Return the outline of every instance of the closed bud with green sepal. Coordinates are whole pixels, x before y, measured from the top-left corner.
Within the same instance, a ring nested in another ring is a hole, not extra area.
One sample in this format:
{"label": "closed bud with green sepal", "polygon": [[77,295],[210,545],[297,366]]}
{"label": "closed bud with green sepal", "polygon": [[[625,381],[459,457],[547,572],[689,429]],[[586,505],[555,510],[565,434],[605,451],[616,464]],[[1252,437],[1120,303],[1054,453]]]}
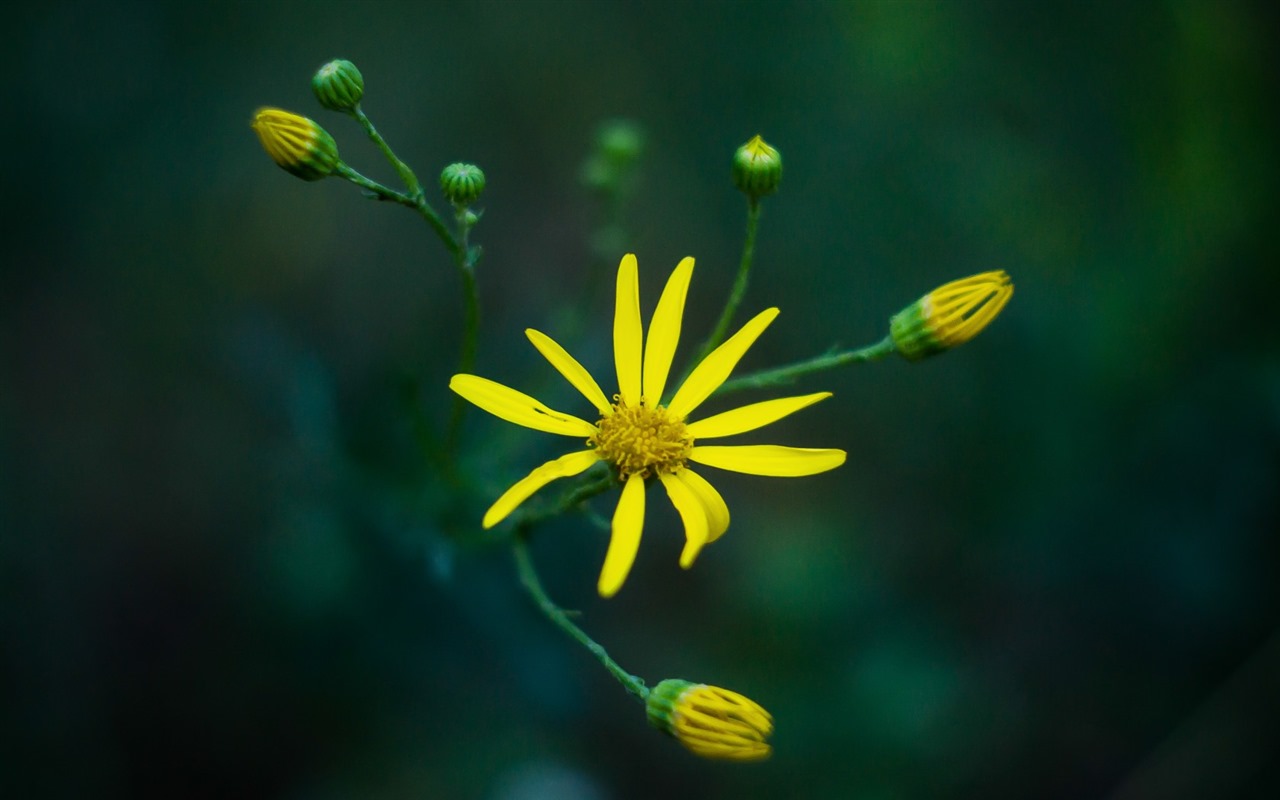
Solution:
{"label": "closed bud with green sepal", "polygon": [[455,206],[460,207],[467,206],[476,201],[482,193],[485,186],[485,177],[480,168],[473,164],[461,163],[455,163],[446,167],[441,173],[440,182],[441,187],[447,199]]}
{"label": "closed bud with green sepal", "polygon": [[358,106],[363,96],[364,86],[363,78],[359,70],[352,62],[342,59],[335,59],[320,67],[312,78],[312,88],[320,104],[327,109],[347,113],[354,111]]}
{"label": "closed bud with green sepal", "polygon": [[754,200],[777,191],[782,175],[782,162],[779,152],[763,140],[761,136],[757,135],[739,148],[734,154],[732,174],[735,186]]}

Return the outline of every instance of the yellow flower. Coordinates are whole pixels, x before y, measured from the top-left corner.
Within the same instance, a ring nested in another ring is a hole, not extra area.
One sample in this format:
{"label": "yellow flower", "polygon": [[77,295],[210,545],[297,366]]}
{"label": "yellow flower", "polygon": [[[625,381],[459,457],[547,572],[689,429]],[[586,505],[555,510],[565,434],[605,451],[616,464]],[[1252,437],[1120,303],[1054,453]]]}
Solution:
{"label": "yellow flower", "polygon": [[891,335],[900,354],[913,361],[956,347],[970,340],[994,320],[1012,296],[1014,288],[1009,275],[1002,270],[978,274],[950,282],[935,289],[893,317],[890,322]]}
{"label": "yellow flower", "polygon": [[484,378],[466,374],[452,376],[450,389],[500,419],[537,430],[585,439],[587,446],[544,464],[513,485],[488,510],[481,522],[486,529],[498,524],[535,492],[553,480],[579,474],[601,460],[611,464],[624,486],[612,520],[612,534],[597,588],[601,596],[610,597],[620,589],[634,561],[644,521],[646,478],[659,480],[682,519],[687,540],[679,563],[688,569],[703,546],[721,536],[730,524],[729,510],[721,496],[702,476],[688,467],[689,462],[750,474],[785,477],[811,475],[833,469],[845,461],[846,452],[836,449],[808,449],[769,445],[720,446],[700,442],[755,430],[830,396],[825,392],[755,403],[692,422],[686,418],[726,380],[742,356],[779,313],[775,307],[761,312],[702,361],[666,405],[661,404],[679,337],[685,300],[695,261],[686,257],[672,273],[661,296],[644,340],[640,312],[637,261],[630,253],[622,259],[617,278],[617,297],[613,331],[615,362],[619,389],[611,402],[585,368],[551,338],[531,328],[525,331],[532,344],[595,408],[600,418],[594,423],[551,409],[530,396]]}
{"label": "yellow flower", "polygon": [[646,702],[648,718],[653,726],[675,737],[687,750],[706,758],[745,761],[765,759],[772,753],[766,740],[773,732],[772,716],[762,707],[743,695],[719,687],[668,678],[652,688]]}

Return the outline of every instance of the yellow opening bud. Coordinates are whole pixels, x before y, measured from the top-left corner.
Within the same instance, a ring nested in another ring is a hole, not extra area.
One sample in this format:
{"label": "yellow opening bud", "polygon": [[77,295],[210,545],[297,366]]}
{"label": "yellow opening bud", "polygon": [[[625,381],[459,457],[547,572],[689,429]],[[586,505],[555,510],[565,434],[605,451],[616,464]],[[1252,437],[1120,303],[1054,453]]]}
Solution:
{"label": "yellow opening bud", "polygon": [[267,153],[277,165],[294,175],[305,180],[317,180],[331,175],[340,163],[336,143],[326,131],[311,119],[276,108],[262,108],[256,113],[252,125]]}
{"label": "yellow opening bud", "polygon": [[740,694],[718,687],[676,679],[669,679],[661,682],[652,689],[646,702],[648,718],[653,726],[675,737],[687,749],[703,758],[743,761],[761,760],[771,755],[771,747],[766,741],[773,731],[772,717],[760,705]]}
{"label": "yellow opening bud", "polygon": [[1000,270],[978,274],[948,283],[935,289],[890,319],[890,332],[900,354],[913,361],[956,347],[977,335],[998,315],[1012,296],[1014,287],[1008,274]]}
{"label": "yellow opening bud", "polygon": [[782,174],[782,162],[779,152],[763,140],[761,136],[757,135],[739,148],[734,154],[732,175],[735,185],[743,192],[754,199],[771,194],[777,190]]}

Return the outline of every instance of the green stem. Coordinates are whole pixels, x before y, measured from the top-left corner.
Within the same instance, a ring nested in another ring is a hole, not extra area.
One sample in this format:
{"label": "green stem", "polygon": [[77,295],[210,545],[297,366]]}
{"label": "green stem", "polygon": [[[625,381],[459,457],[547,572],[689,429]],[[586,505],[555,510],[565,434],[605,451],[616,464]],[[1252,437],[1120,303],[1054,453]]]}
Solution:
{"label": "green stem", "polygon": [[713,394],[718,396],[746,389],[762,388],[792,383],[801,376],[854,363],[878,361],[895,352],[896,347],[891,337],[887,337],[881,342],[859,349],[826,354],[804,361],[778,368],[751,373],[726,382]]}
{"label": "green stem", "polygon": [[569,619],[567,614],[550,599],[543,588],[529,554],[525,538],[527,531],[522,529],[513,540],[513,551],[520,580],[539,608],[549,620],[594,655],[600,662],[623,686],[629,693],[643,701],[648,700],[649,690],[642,680],[624,669],[608,655],[605,649]]}
{"label": "green stem", "polygon": [[726,305],[713,331],[692,363],[696,365],[706,358],[724,339],[731,324],[733,317],[745,294],[754,253],[756,236],[761,207],[760,199],[752,196],[749,200],[746,236],[742,254],[736,278]]}
{"label": "green stem", "polygon": [[376,129],[371,121],[358,106],[350,113],[363,127],[370,138],[393,166],[408,189],[410,197],[417,198],[422,195],[422,189],[416,176],[410,168],[396,156],[389,146]]}
{"label": "green stem", "polygon": [[344,163],[340,161],[335,168],[337,175],[370,192],[380,199],[398,203],[411,208],[418,208],[417,202],[412,198],[404,194],[365,177]]}
{"label": "green stem", "polygon": [[[465,322],[458,369],[458,373],[470,373],[474,368],[478,340],[479,320],[479,304],[478,289],[475,272],[475,263],[480,250],[472,250],[469,245],[470,226],[466,221],[467,207],[457,207],[455,220],[457,228],[456,248],[452,252],[464,288],[465,306]],[[446,453],[455,452],[461,431],[461,426],[469,405],[462,397],[455,395],[452,405],[446,443]]]}

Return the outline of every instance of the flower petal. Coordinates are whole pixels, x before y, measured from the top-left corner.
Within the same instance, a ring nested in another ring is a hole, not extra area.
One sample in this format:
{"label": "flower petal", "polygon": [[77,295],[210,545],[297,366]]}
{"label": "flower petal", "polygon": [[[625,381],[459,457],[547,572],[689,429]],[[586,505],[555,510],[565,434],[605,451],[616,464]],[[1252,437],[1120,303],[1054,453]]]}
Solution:
{"label": "flower petal", "polygon": [[778,308],[770,308],[762,312],[747,323],[736,333],[705,358],[693,371],[678,391],[668,407],[669,411],[679,417],[685,417],[718,388],[725,381],[744,354],[779,313]]}
{"label": "flower petal", "polygon": [[811,475],[834,469],[844,463],[847,454],[843,450],[798,448],[773,445],[745,445],[741,446],[693,446],[689,456],[690,460],[722,469],[750,474],[778,477],[793,477]]}
{"label": "flower petal", "polygon": [[611,538],[598,583],[598,593],[605,598],[612,597],[622,586],[634,562],[642,533],[645,506],[644,479],[637,474],[632,474],[624,486],[613,517]]}
{"label": "flower petal", "polygon": [[589,372],[561,346],[547,335],[530,328],[525,331],[527,337],[545,358],[604,416],[611,414],[612,408],[606,396]]}
{"label": "flower petal", "polygon": [[614,328],[614,355],[620,395],[627,405],[637,405],[641,398],[641,377],[642,325],[640,315],[637,260],[633,254],[626,254],[621,261],[617,277],[617,289]]}
{"label": "flower petal", "polygon": [[538,490],[553,480],[576,475],[584,471],[600,460],[596,450],[586,450],[571,453],[543,464],[507,489],[488,510],[483,517],[482,524],[483,528],[488,529],[498,524]]}
{"label": "flower petal", "polygon": [[700,475],[686,468],[676,472],[675,477],[682,481],[698,496],[704,507],[708,521],[708,542],[712,542],[719,538],[728,528],[730,524],[730,514],[727,505],[717,490]]}
{"label": "flower petal", "polygon": [[643,393],[650,406],[660,404],[681,331],[683,311],[695,261],[692,257],[686,257],[681,261],[668,280],[651,320],[644,348]]}
{"label": "flower petal", "polygon": [[708,540],[708,520],[705,508],[700,498],[682,481],[673,475],[660,473],[659,478],[667,492],[669,497],[681,517],[685,527],[686,543],[680,558],[681,567],[687,569],[692,565],[697,555]]}
{"label": "flower petal", "polygon": [[596,433],[597,429],[594,425],[571,415],[553,410],[531,397],[504,385],[475,375],[457,374],[451,378],[449,386],[456,393],[482,409],[504,420],[533,429],[563,435],[589,437]]}
{"label": "flower petal", "polygon": [[807,395],[775,399],[747,405],[688,424],[687,430],[696,439],[714,438],[735,435],[763,427],[832,395],[829,391]]}

